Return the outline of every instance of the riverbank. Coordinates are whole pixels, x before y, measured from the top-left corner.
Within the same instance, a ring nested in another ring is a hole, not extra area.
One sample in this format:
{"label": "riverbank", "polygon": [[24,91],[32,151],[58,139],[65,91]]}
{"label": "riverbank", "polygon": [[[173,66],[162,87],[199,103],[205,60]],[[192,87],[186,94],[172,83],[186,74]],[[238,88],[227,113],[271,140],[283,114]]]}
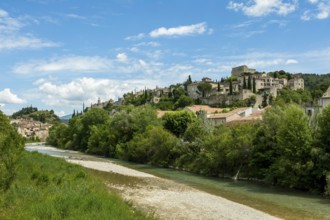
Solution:
{"label": "riverbank", "polygon": [[68,163],[64,160],[32,152],[23,152],[22,158],[20,159],[18,164],[17,175],[10,189],[0,193],[0,219],[92,219],[118,219],[125,220],[129,219],[133,220],[137,219],[142,220],[152,219],[133,208],[115,193],[109,191],[102,181],[87,169]]}
{"label": "riverbank", "polygon": [[[202,192],[207,192],[211,195],[222,197],[232,201],[246,205],[284,219],[330,219],[330,201],[325,199],[320,196],[288,190],[284,190],[267,186],[239,181],[232,181],[205,177],[185,172],[177,171],[170,169],[164,169],[142,164],[129,163],[124,161],[91,156],[76,152],[48,152],[49,154],[60,153],[60,156],[69,159],[74,159],[82,161],[86,161],[90,160],[95,161],[108,162],[151,174],[161,179],[174,180],[171,182],[180,183],[184,186],[184,189],[197,189]],[[101,178],[109,186],[111,190],[115,190],[136,207],[142,207],[148,212],[153,213],[160,208],[164,200],[168,199],[169,203],[168,207],[170,207],[172,202],[170,200],[174,194],[166,194],[168,189],[173,188],[171,184],[166,183],[154,186],[153,183],[159,183],[155,177],[151,178],[143,178],[124,175],[118,173],[91,170],[91,172]],[[159,206],[150,206],[132,201],[136,199],[141,202],[146,201],[148,202],[153,201],[152,195],[156,195],[162,199]],[[171,208],[163,212],[168,213],[174,212]],[[179,187],[175,192],[181,192],[183,188]],[[192,200],[196,197],[186,197]],[[184,207],[185,201],[181,201]],[[186,206],[190,208],[195,206]],[[176,198],[180,199],[176,194]]]}
{"label": "riverbank", "polygon": [[110,172],[131,177],[138,178],[134,181],[138,184],[128,185],[116,184],[109,182],[107,184],[109,188],[118,192],[122,195],[125,200],[131,202],[136,208],[144,210],[147,214],[151,214],[160,219],[215,219],[230,219],[241,220],[253,219],[274,220],[278,218],[272,216],[244,205],[239,204],[220,197],[212,195],[178,183],[131,169],[109,162],[78,160],[67,159],[68,162],[78,164],[88,168],[105,172]]}

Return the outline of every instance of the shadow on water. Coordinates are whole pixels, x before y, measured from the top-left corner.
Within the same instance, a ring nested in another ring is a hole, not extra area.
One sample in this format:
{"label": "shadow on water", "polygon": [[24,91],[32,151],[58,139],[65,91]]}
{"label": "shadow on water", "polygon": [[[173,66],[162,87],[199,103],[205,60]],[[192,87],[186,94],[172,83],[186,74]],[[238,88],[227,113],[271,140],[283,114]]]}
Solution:
{"label": "shadow on water", "polygon": [[[55,156],[68,157],[73,157],[81,159],[108,161],[157,176],[175,181],[209,193],[215,195],[221,196],[230,200],[241,203],[285,219],[330,219],[330,200],[325,199],[321,196],[301,192],[293,190],[289,190],[265,185],[265,184],[246,181],[236,181],[228,179],[222,179],[202,176],[183,171],[179,171],[171,169],[154,167],[149,165],[133,163],[116,159],[106,158],[102,158],[86,155],[78,152],[61,150],[54,148],[41,148],[40,152]],[[111,180],[113,184],[131,184],[130,186],[141,183],[142,180],[137,178],[124,176],[118,174],[99,172],[97,174]],[[27,146],[28,151],[39,149]]]}

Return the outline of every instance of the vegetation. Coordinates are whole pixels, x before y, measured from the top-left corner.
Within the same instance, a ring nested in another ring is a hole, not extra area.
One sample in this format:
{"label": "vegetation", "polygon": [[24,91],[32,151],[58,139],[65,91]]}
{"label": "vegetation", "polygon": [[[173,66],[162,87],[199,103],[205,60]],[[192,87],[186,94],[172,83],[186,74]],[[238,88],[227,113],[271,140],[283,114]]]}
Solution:
{"label": "vegetation", "polygon": [[23,139],[19,136],[14,128],[10,125],[9,121],[5,115],[0,111],[0,192],[5,191],[9,189],[16,175],[17,163],[20,157],[24,144]]}
{"label": "vegetation", "polygon": [[131,207],[125,203],[116,195],[110,192],[100,179],[90,171],[79,166],[70,164],[61,159],[55,158],[37,153],[24,152],[20,161],[18,162],[17,177],[10,188],[4,193],[0,193],[0,219],[78,219],[76,218],[88,219],[148,219],[137,211],[133,211]]}
{"label": "vegetation", "polygon": [[17,112],[15,112],[12,116],[12,118],[16,119],[19,118],[34,119],[33,120],[42,122],[43,123],[56,123],[61,121],[57,115],[56,116],[53,110],[39,110],[35,107],[29,106],[31,107],[27,107],[23,108]]}
{"label": "vegetation", "polygon": [[[68,126],[58,125],[51,128],[48,143],[65,148],[75,149],[95,154],[120,158],[141,163],[147,163],[164,167],[174,167],[205,175],[219,177],[258,179],[269,184],[309,191],[314,191],[329,194],[330,184],[330,151],[329,147],[330,125],[330,106],[321,113],[312,123],[303,110],[291,100],[295,100],[299,103],[301,99],[293,99],[289,93],[287,100],[284,95],[277,100],[274,106],[266,111],[263,121],[251,123],[225,125],[213,128],[203,112],[196,117],[192,112],[180,111],[165,114],[161,120],[157,118],[155,110],[150,106],[146,105],[138,107],[126,106],[109,118],[107,111],[100,109],[93,109],[81,116],[71,119]],[[303,97],[306,93],[299,91],[295,92]]]}

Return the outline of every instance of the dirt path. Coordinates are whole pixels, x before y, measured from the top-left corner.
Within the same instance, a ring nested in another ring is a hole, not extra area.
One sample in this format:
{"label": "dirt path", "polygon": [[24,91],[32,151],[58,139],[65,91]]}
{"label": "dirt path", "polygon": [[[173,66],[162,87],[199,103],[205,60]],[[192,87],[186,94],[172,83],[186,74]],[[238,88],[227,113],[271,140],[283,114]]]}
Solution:
{"label": "dirt path", "polygon": [[122,195],[125,200],[129,201],[138,208],[143,210],[147,213],[152,214],[157,218],[162,219],[190,219],[218,219],[233,219],[238,220],[243,219],[264,220],[279,219],[268,214],[214,195],[197,190],[191,187],[145,173],[131,169],[109,162],[78,160],[68,159],[69,162],[81,165],[85,167],[97,170],[116,173],[122,175],[139,178],[138,184],[126,185],[109,183],[108,186]]}

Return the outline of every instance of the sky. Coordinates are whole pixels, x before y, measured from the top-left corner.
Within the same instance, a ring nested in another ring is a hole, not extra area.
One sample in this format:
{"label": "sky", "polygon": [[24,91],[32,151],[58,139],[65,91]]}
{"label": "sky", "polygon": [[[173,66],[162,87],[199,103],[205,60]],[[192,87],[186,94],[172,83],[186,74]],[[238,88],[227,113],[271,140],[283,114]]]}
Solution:
{"label": "sky", "polygon": [[206,77],[216,80],[230,76],[231,68],[240,65],[246,65],[261,72],[283,70],[293,73],[310,73],[325,74],[330,72],[330,0],[142,0],[0,0],[0,110],[9,115],[21,109],[31,105],[41,110],[52,109],[60,116],[72,113],[74,109],[81,110],[83,103],[88,106],[100,98],[102,102],[111,99],[118,100],[124,93],[149,88],[163,87],[184,82],[190,74],[193,81]]}

